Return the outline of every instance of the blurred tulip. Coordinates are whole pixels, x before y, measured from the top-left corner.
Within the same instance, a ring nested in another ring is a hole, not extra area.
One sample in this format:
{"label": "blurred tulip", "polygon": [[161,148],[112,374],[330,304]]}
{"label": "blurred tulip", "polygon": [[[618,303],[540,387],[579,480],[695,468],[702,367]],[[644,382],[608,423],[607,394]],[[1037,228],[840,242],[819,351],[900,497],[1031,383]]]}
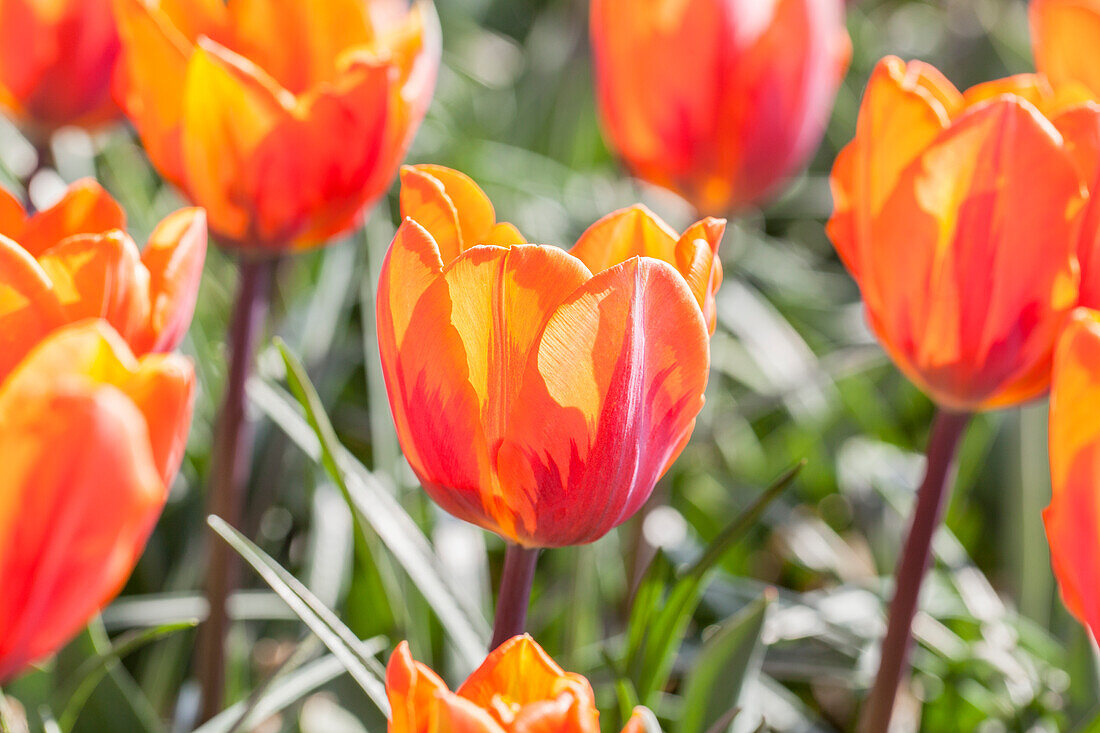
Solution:
{"label": "blurred tulip", "polygon": [[1043,102],[1035,77],[1017,77],[974,88],[963,96],[931,65],[889,57],[878,63],[865,92],[854,140],[839,154],[831,176],[836,209],[828,225],[829,236],[861,291],[870,326],[900,369],[938,404],[954,411],[987,410],[1021,403],[1044,394],[1049,387],[1051,354],[1055,338],[1078,300],[1078,262],[1075,253],[1087,193],[1066,142],[1036,104],[1055,111],[1068,102],[1052,94]]}
{"label": "blurred tulip", "polygon": [[637,176],[681,194],[703,213],[722,213],[764,201],[805,164],[820,143],[851,54],[841,0],[592,0],[590,17],[597,92],[604,130],[611,143]]}
{"label": "blurred tulip", "polygon": [[61,328],[44,339],[10,373],[0,372],[0,509],[0,682],[8,679],[29,664],[56,651],[117,594],[130,573],[167,498],[167,489],[178,469],[190,423],[194,376],[188,360],[175,355],[151,354],[137,360],[121,337],[103,320],[87,320]]}
{"label": "blurred tulip", "polygon": [[0,104],[38,140],[66,124],[92,127],[121,115],[110,94],[111,75],[119,49],[119,41],[110,0],[0,0]]}
{"label": "blurred tulip", "polygon": [[[599,733],[599,717],[591,686],[583,676],[563,671],[529,635],[512,637],[490,654],[479,668],[453,693],[432,670],[412,658],[407,642],[402,642],[392,655],[387,668],[386,687],[392,711],[388,733],[426,733],[430,731],[467,731],[471,733],[525,733],[537,731],[553,731],[557,733]],[[643,731],[639,712],[623,732]]]}
{"label": "blurred tulip", "polygon": [[1097,45],[1100,40],[1100,3],[1095,0],[1030,0],[1029,13],[1033,50],[1037,69],[1048,77],[1056,86],[1071,82],[1083,84],[1093,95],[1100,96],[1100,67],[1096,65]]}
{"label": "blurred tulip", "polygon": [[596,225],[580,242],[584,260],[555,247],[524,244],[514,227],[496,224],[492,206],[471,179],[447,169],[421,167],[404,171],[401,199],[406,220],[396,235],[381,271],[377,310],[380,353],[392,410],[404,453],[430,495],[449,512],[529,548],[591,543],[636,513],[687,442],[702,404],[709,363],[707,327],[700,304],[710,299],[714,280],[712,261],[722,223],[705,221],[688,230],[701,238],[683,246],[697,251],[683,259],[689,280],[668,263],[645,255],[647,247],[676,256],[676,237],[644,210],[626,210]]}
{"label": "blurred tulip", "polygon": [[316,246],[356,225],[363,208],[386,191],[430,102],[440,55],[437,21],[430,3],[422,2],[410,11],[394,14],[394,0],[281,0],[263,3],[253,0],[115,0],[124,52],[116,74],[116,98],[137,127],[151,160],[161,174],[208,211],[211,230],[226,246],[270,252]]}
{"label": "blurred tulip", "polygon": [[159,224],[142,253],[125,231],[125,215],[116,202],[95,181],[87,180],[73,184],[58,204],[28,217],[16,199],[0,189],[0,375],[14,366],[46,334],[60,325],[88,318],[102,318],[108,321],[137,355],[173,350],[183,336],[193,315],[206,249],[205,215],[201,209],[185,209],[173,213]]}
{"label": "blurred tulip", "polygon": [[1100,549],[1097,530],[1100,519],[1100,395],[1100,312],[1080,309],[1059,340],[1054,362],[1049,421],[1049,449],[1052,486],[1052,500],[1044,515],[1052,562],[1065,604],[1078,619],[1089,627],[1095,637],[1100,636]]}

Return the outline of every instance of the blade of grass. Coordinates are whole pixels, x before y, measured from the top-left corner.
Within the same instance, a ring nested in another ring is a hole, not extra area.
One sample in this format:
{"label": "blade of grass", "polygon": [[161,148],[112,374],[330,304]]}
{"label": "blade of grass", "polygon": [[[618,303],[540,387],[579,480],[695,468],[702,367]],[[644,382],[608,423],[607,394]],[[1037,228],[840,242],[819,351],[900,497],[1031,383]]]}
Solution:
{"label": "blade of grass", "polygon": [[67,700],[57,721],[58,725],[63,732],[67,733],[73,729],[87,699],[110,670],[119,660],[150,643],[184,630],[192,629],[198,624],[197,619],[164,625],[151,629],[126,634],[103,653],[89,659],[82,664],[73,675],[76,683],[72,691],[61,699]]}
{"label": "blade of grass", "polygon": [[321,640],[325,645],[344,665],[352,677],[377,706],[389,716],[389,707],[383,683],[384,671],[380,665],[351,631],[301,583],[253,543],[219,517],[212,516],[207,518],[209,526],[240,555]]}
{"label": "blade of grass", "polygon": [[466,663],[472,669],[482,660],[489,635],[488,626],[477,610],[464,607],[463,595],[449,585],[448,577],[435,556],[430,544],[416,524],[389,492],[385,490],[371,473],[348,453],[339,442],[304,368],[282,342],[276,342],[287,368],[288,383],[306,414],[305,418],[319,442],[319,459],[352,507],[362,530],[361,520],[365,520],[397,559],[437,614]]}

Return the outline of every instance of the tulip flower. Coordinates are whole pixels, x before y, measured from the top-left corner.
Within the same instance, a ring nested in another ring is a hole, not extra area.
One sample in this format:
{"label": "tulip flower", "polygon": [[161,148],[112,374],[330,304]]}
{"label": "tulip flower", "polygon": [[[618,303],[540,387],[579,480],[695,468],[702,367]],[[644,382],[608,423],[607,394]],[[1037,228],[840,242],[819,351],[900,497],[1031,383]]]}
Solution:
{"label": "tulip flower", "polygon": [[[404,171],[401,200],[405,220],[394,239],[380,274],[377,310],[380,354],[392,411],[405,455],[431,497],[449,512],[530,549],[592,542],[633,515],[650,495],[655,483],[683,449],[703,402],[709,362],[707,328],[703,311],[720,271],[713,263],[722,222],[703,222],[688,230],[698,238],[682,243],[662,224],[641,209],[623,211],[591,228],[578,245],[579,257],[554,247],[524,244],[514,227],[497,225],[491,203],[470,179],[448,169],[421,167]],[[687,278],[673,265],[652,256],[658,252],[681,260]]]}
{"label": "tulip flower", "polygon": [[185,333],[193,313],[206,250],[205,216],[201,209],[184,209],[171,214],[158,225],[142,253],[125,231],[125,215],[115,201],[94,181],[87,180],[74,183],[58,203],[29,217],[15,198],[0,189],[0,374],[12,368],[43,336],[61,325],[88,318],[102,318],[109,322],[137,355],[174,350]]}
{"label": "tulip flower", "polygon": [[1043,515],[1050,547],[1052,563],[1066,607],[1096,635],[1100,635],[1100,587],[1096,584],[1100,573],[1100,550],[1096,528],[1100,520],[1097,498],[1100,485],[1100,330],[1100,312],[1080,308],[1059,340],[1054,362],[1049,421],[1049,448],[1052,489],[1051,503]]}
{"label": "tulip flower", "polygon": [[269,253],[319,245],[356,225],[363,207],[385,192],[429,104],[439,62],[438,29],[431,5],[424,1],[408,12],[395,13],[393,0],[347,0],[262,2],[195,0],[115,0],[123,49],[116,77],[116,97],[137,128],[154,167],[194,203],[207,209],[212,233],[226,246]]}
{"label": "tulip flower", "polygon": [[722,213],[764,201],[805,164],[820,143],[852,51],[845,27],[843,0],[679,0],[591,0],[590,21],[598,100],[604,131],[611,144],[637,176],[681,194],[703,213]]}
{"label": "tulip flower", "polygon": [[0,371],[0,512],[0,681],[5,681],[32,663],[56,651],[118,593],[136,562],[167,497],[167,489],[179,467],[190,422],[194,376],[189,361],[176,355],[152,354],[136,359],[123,339],[103,320],[85,320],[53,331],[10,371]]}
{"label": "tulip flower", "polygon": [[[522,635],[509,639],[490,654],[479,668],[454,692],[428,667],[412,658],[407,642],[401,642],[387,665],[386,689],[392,710],[388,733],[425,733],[429,731],[467,731],[471,733],[524,733],[530,731],[553,731],[557,733],[597,733],[600,729],[592,688],[584,677],[563,671],[530,636]],[[640,710],[623,731],[629,733],[643,730]]]}
{"label": "tulip flower", "polygon": [[121,114],[111,98],[111,75],[119,49],[119,41],[110,0],[0,0],[0,104],[38,140],[65,125],[92,126],[109,121]]}
{"label": "tulip flower", "polygon": [[1075,252],[1086,194],[1065,139],[1029,97],[1035,90],[1020,80],[978,87],[963,95],[930,65],[885,58],[873,72],[862,102],[855,139],[840,154],[833,169],[832,186],[836,209],[828,225],[829,236],[860,289],[873,332],[900,369],[939,405],[959,412],[1012,406],[1042,395],[1049,387],[1052,346],[1078,298],[1078,264]]}
{"label": "tulip flower", "polygon": [[1042,395],[1049,389],[1053,345],[1078,301],[1080,276],[1077,251],[1087,196],[1075,134],[1064,136],[1050,119],[1058,119],[1072,133],[1072,118],[1059,119],[1082,100],[1072,89],[1054,91],[1042,78],[1024,75],[982,85],[962,94],[931,65],[888,57],[877,65],[865,91],[854,140],[837,156],[831,182],[836,207],[827,231],[844,263],[859,286],[871,328],[896,365],[940,407],[929,437],[927,468],[895,575],[895,589],[877,677],[863,714],[862,730],[887,730],[909,649],[910,629],[930,555],[931,539],[940,521],[952,478],[954,459],[971,412],[1013,406]]}
{"label": "tulip flower", "polygon": [[1092,0],[1030,0],[1029,16],[1036,67],[1057,86],[1069,83],[1081,83],[1094,95],[1100,97],[1100,70],[1095,65],[1096,44],[1100,39],[1100,4]]}

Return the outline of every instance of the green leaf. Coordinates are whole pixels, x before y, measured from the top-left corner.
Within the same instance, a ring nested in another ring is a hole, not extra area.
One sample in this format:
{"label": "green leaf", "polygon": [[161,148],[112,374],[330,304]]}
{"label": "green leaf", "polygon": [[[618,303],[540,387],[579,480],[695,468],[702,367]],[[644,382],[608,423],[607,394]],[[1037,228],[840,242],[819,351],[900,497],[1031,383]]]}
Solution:
{"label": "green leaf", "polygon": [[[73,729],[79,733],[84,731],[97,733],[106,730],[124,730],[136,733],[162,733],[167,729],[143,691],[127,668],[120,664],[107,664],[105,677],[83,704]],[[53,679],[57,681],[54,690],[65,687],[60,681],[80,680],[80,671],[89,660],[109,653],[112,645],[100,618],[92,619],[83,631],[58,654]],[[50,700],[50,707],[56,709],[54,701]],[[51,722],[55,730],[59,729],[56,722]]]}
{"label": "green leaf", "polygon": [[85,703],[101,681],[119,660],[148,644],[181,631],[194,628],[198,622],[192,619],[125,634],[107,649],[84,662],[72,676],[76,681],[74,689],[67,695],[62,698],[67,700],[58,721],[58,725],[64,733],[72,731]]}
{"label": "green leaf", "polygon": [[[303,666],[272,682],[266,691],[252,699],[239,702],[225,710],[198,728],[192,733],[230,733],[236,730],[250,730],[259,723],[277,714],[315,690],[337,678],[347,671],[343,663],[334,655],[330,654]],[[364,644],[370,649],[369,643]]]}
{"label": "green leaf", "polygon": [[[455,587],[435,555],[431,545],[416,524],[379,480],[359,462],[339,443],[314,389],[301,365],[282,343],[277,343],[286,365],[288,383],[306,414],[305,420],[295,409],[274,408],[270,389],[260,401],[261,405],[300,447],[322,463],[339,487],[352,508],[361,529],[363,521],[370,526],[398,561],[435,612],[470,670],[483,660],[490,635],[489,626],[479,609],[467,607],[461,589]],[[305,437],[312,428],[312,440]]]}
{"label": "green leaf", "polygon": [[369,648],[348,629],[331,610],[326,607],[301,583],[253,543],[219,517],[209,516],[208,523],[263,579],[341,662],[352,677],[377,706],[388,716],[389,708],[383,683],[384,671]]}
{"label": "green leaf", "polygon": [[746,679],[757,671],[762,663],[763,647],[761,636],[768,608],[775,597],[775,590],[769,589],[762,597],[751,603],[723,623],[716,633],[705,642],[685,680],[684,693],[684,712],[678,729],[679,733],[706,733],[717,726],[724,729],[720,722],[727,718],[724,728],[728,728],[730,711],[737,708]]}
{"label": "green leaf", "polygon": [[[806,463],[801,461],[778,478],[710,544],[701,557],[681,574],[664,601],[663,607],[652,612],[640,611],[633,615],[628,637],[634,643],[628,646],[627,668],[642,704],[654,705],[654,696],[667,682],[681,640],[715,569],[727,553],[757,521],[769,504],[791,484]],[[658,605],[652,591],[648,591],[644,599],[640,591],[639,600]],[[662,572],[659,564],[654,572]]]}

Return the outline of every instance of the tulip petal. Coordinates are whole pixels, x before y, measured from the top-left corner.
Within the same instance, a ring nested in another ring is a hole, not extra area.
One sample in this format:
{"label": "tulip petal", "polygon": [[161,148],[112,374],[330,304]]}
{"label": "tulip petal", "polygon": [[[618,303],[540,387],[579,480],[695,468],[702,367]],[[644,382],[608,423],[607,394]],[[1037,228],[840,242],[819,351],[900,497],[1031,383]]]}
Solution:
{"label": "tulip petal", "polygon": [[452,495],[461,498],[461,507],[446,501],[443,505],[458,516],[477,522],[482,514],[478,486],[486,468],[483,464],[484,438],[479,426],[480,408],[477,396],[467,378],[466,356],[460,336],[450,324],[451,304],[442,281],[442,264],[437,246],[428,233],[415,222],[406,221],[398,231],[380,272],[377,308],[379,350],[393,417],[406,459],[427,489],[440,481],[455,490]]}
{"label": "tulip petal", "polygon": [[482,244],[505,247],[509,247],[514,245],[527,243],[527,240],[518,229],[512,223],[503,222],[494,225],[489,231]]}
{"label": "tulip petal", "polygon": [[507,438],[496,459],[502,484],[531,504],[518,531],[523,544],[542,546],[579,544],[595,540],[636,512],[685,441],[702,406],[709,362],[707,329],[700,310],[683,279],[668,263],[637,257],[594,276],[559,308],[549,321],[525,374],[517,409],[510,417]]}
{"label": "tulip petal", "polygon": [[14,195],[0,187],[0,234],[18,241],[22,235],[27,216],[22,204]]}
{"label": "tulip petal", "polygon": [[251,206],[252,226],[260,241],[292,243],[296,246],[313,246],[343,232],[357,221],[357,213],[385,190],[372,182],[379,168],[388,166],[387,182],[395,167],[382,159],[394,154],[381,143],[387,132],[393,87],[391,70],[384,66],[361,64],[318,92],[299,99],[296,110],[269,131],[241,171],[241,187]]}
{"label": "tulip petal", "polygon": [[[0,497],[0,579],[6,591],[0,597],[0,680],[59,647],[120,589],[136,561],[167,495],[165,477],[159,471],[147,424],[150,414],[166,406],[159,398],[144,415],[126,392],[131,378],[159,380],[155,373],[164,367],[189,374],[190,366],[176,357],[159,357],[153,362],[136,363],[123,342],[101,321],[91,321],[61,329],[40,344],[0,386],[0,460],[6,471]],[[179,387],[190,395],[191,383]]]}
{"label": "tulip petal", "polygon": [[337,60],[346,49],[369,43],[373,37],[368,11],[369,3],[358,0],[330,0],[320,3],[309,0],[235,0],[228,5],[236,33],[235,51],[253,60],[292,93],[299,94],[317,84],[331,81],[337,75]]}
{"label": "tulip petal", "polygon": [[228,7],[224,0],[157,0],[156,9],[169,22],[188,44],[196,44],[200,36],[205,36],[225,45],[229,42],[233,35],[230,13],[230,8],[240,2],[235,0]]}
{"label": "tulip petal", "polygon": [[136,338],[131,342],[136,353],[171,351],[178,345],[190,325],[196,303],[207,247],[206,215],[202,209],[190,208],[175,212],[164,219],[153,232],[140,258],[149,273],[150,311],[146,330],[142,338]]}
{"label": "tulip petal", "polygon": [[902,172],[948,125],[952,116],[963,104],[962,95],[932,66],[919,62],[906,64],[896,57],[888,57],[880,61],[868,82],[859,114],[856,138],[837,156],[831,179],[835,211],[828,224],[829,236],[848,269],[861,284],[861,291],[868,305],[877,305],[881,298],[873,278],[861,278],[873,255],[869,250],[873,238],[867,231],[897,184]]}
{"label": "tulip petal", "polygon": [[726,228],[726,220],[709,217],[694,224],[685,231],[676,245],[674,263],[677,269],[685,278],[702,311],[710,333],[714,333],[717,316],[715,298],[723,279],[723,270],[718,250]]}
{"label": "tulip petal", "polygon": [[1095,95],[1100,95],[1100,68],[1091,60],[1100,41],[1100,10],[1095,3],[1081,0],[1031,0],[1029,11],[1035,59],[1038,69],[1058,85],[1068,82],[1077,82],[1083,84]]}
{"label": "tulip petal", "polygon": [[117,229],[125,229],[126,221],[125,214],[120,206],[98,183],[91,179],[83,179],[69,186],[61,200],[52,206],[33,215],[26,221],[18,241],[33,257],[39,257],[48,249],[67,238],[79,234],[98,234]]}
{"label": "tulip petal", "polygon": [[201,39],[189,62],[183,91],[182,134],[183,163],[186,176],[186,188],[195,203],[207,209],[211,227],[218,235],[234,243],[247,243],[255,232],[249,201],[242,200],[241,181],[255,151],[274,128],[288,118],[294,100],[261,70],[249,61],[206,39]]}
{"label": "tulip petal", "polygon": [[[528,635],[524,634],[507,640],[491,653],[457,690],[456,694],[483,709],[492,709],[496,700],[506,700],[510,703],[522,707],[547,702],[561,713],[567,713],[578,700],[591,714],[590,724],[596,721],[593,693],[587,680],[579,675],[567,673]],[[569,693],[563,710],[559,698],[564,693]],[[560,726],[563,717],[560,713],[556,718]],[[586,727],[578,727],[577,732],[590,730]],[[544,715],[551,710],[542,710]],[[598,726],[590,729],[598,731]]]}
{"label": "tulip petal", "polygon": [[150,305],[148,298],[149,289],[148,274],[140,265],[139,255],[135,243],[123,232],[115,230],[107,234],[92,234],[72,236],[47,250],[39,257],[39,263],[52,282],[54,292],[61,305],[64,319],[69,322],[90,318],[104,318],[126,339],[144,329]]}
{"label": "tulip petal", "polygon": [[429,668],[413,659],[408,642],[402,641],[391,656],[386,669],[386,692],[391,708],[389,733],[426,733],[429,729],[430,716],[438,695],[449,691],[445,683]]}
{"label": "tulip petal", "polygon": [[1076,300],[1078,275],[1074,258],[1083,200],[1079,179],[1055,129],[1025,100],[1001,99],[970,109],[907,169],[871,232],[876,254],[860,282],[876,279],[878,289],[892,289],[890,306],[867,302],[873,326],[904,372],[943,405],[965,409],[988,409],[1038,396],[1046,382],[1033,376],[1036,365],[1049,364],[1051,344]]}
{"label": "tulip petal", "polygon": [[126,396],[143,417],[146,434],[145,442],[150,446],[152,464],[167,482],[178,468],[189,428],[194,381],[193,369],[187,359],[176,354],[150,355],[137,360],[117,332],[101,320],[89,320],[67,326],[57,331],[28,355],[9,376],[3,387],[31,392],[48,392],[53,385],[78,379],[112,386]]}
{"label": "tulip petal", "polygon": [[414,166],[404,166],[400,173],[400,204],[402,217],[415,221],[429,232],[438,246],[443,262],[450,263],[465,250],[458,210],[454,202],[448,194],[443,182],[426,171]]}
{"label": "tulip petal", "polygon": [[31,256],[20,246],[6,237],[0,235],[0,383],[30,349],[51,331],[64,322],[61,307],[48,276]]}
{"label": "tulip petal", "polygon": [[[114,95],[137,129],[147,154],[162,176],[175,185],[183,187],[184,173],[180,134],[185,99],[180,91],[185,89],[188,64],[193,48],[189,40],[160,9],[142,0],[114,0],[114,9],[124,50],[115,72]],[[192,19],[197,16],[188,3],[188,12],[179,15]],[[210,0],[219,4],[221,0]]]}
{"label": "tulip petal", "polygon": [[1100,549],[1098,542],[1100,522],[1100,313],[1083,309],[1077,312],[1059,340],[1054,361],[1050,409],[1049,448],[1053,499],[1043,515],[1050,546],[1052,563],[1066,607],[1096,635],[1100,636]]}
{"label": "tulip petal", "polygon": [[1052,122],[1062,135],[1067,153],[1075,165],[1082,180],[1086,182],[1091,192],[1082,223],[1080,244],[1077,251],[1081,274],[1079,305],[1091,308],[1100,307],[1100,104],[1091,102],[1075,106],[1054,118]]}
{"label": "tulip petal", "polygon": [[[441,695],[431,708],[431,719],[427,729],[427,733],[507,733],[485,710],[462,698],[450,693]],[[509,728],[508,732],[527,733],[517,728]],[[390,733],[399,733],[398,729]]]}
{"label": "tulip petal", "polygon": [[597,273],[637,256],[653,257],[675,265],[676,233],[644,206],[638,204],[612,213],[602,218],[586,230],[569,253],[583,262],[593,273]]}

